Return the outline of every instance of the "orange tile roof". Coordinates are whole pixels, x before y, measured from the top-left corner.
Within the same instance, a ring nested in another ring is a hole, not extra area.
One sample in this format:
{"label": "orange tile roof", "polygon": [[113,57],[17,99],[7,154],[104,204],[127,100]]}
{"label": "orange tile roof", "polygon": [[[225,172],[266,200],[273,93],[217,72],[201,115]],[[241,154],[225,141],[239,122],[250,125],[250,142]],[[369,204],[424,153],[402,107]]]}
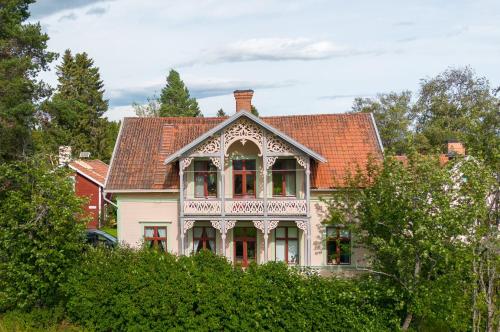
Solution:
{"label": "orange tile roof", "polygon": [[105,181],[108,171],[108,165],[100,160],[95,159],[93,160],[75,160],[69,163],[69,166],[76,170],[76,171],[85,175],[97,181],[99,185],[104,185]]}
{"label": "orange tile roof", "polygon": [[[155,189],[179,189],[178,163],[165,166],[163,162],[167,157],[228,118],[225,117],[205,118],[165,117],[163,118],[125,118],[122,127],[108,179],[106,190]],[[382,157],[371,115],[361,114],[337,114],[261,117],[260,119],[327,159],[326,163],[313,163],[311,169],[311,188],[328,189],[344,186],[344,177],[351,171],[355,171],[357,166],[364,167],[370,155]]]}

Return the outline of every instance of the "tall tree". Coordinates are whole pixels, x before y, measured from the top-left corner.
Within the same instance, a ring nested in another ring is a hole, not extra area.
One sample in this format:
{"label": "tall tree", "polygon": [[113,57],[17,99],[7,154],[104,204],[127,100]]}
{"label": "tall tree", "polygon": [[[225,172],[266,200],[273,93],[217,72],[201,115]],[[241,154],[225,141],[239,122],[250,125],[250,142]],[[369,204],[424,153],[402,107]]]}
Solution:
{"label": "tall tree", "polygon": [[221,107],[217,112],[216,116],[219,117],[223,117],[227,116],[227,115]]}
{"label": "tall tree", "polygon": [[70,50],[66,50],[61,63],[57,68],[58,85],[57,90],[50,101],[45,104],[44,108],[48,115],[43,128],[50,138],[48,140],[53,144],[49,145],[49,151],[55,151],[58,145],[71,145],[76,153],[83,151],[90,151],[92,156],[104,160],[109,160],[114,142],[114,137],[110,137],[108,131],[115,131],[116,124],[111,124],[103,116],[108,108],[108,101],[104,99],[104,86],[99,73],[99,68],[94,65],[94,61],[85,53],[77,53],[74,57]]}
{"label": "tall tree", "polygon": [[258,117],[259,115],[259,113],[257,109],[254,105],[251,105],[251,110],[250,110],[252,114]]}
{"label": "tall tree", "polygon": [[433,78],[422,80],[419,97],[412,113],[417,135],[416,139],[420,144],[423,150],[434,147],[440,147],[444,152],[446,140],[457,139],[464,141],[471,153],[483,157],[488,162],[498,164],[500,150],[500,134],[498,129],[500,125],[500,105],[499,101],[492,92],[488,80],[483,77],[478,77],[471,68],[451,68]]}
{"label": "tall tree", "polygon": [[178,72],[171,69],[167,78],[167,85],[161,90],[160,101],[161,104],[159,113],[161,117],[176,116],[198,117],[202,116],[196,99],[191,97],[188,89],[182,81]]}
{"label": "tall tree", "polygon": [[379,94],[376,99],[368,98],[355,98],[352,108],[352,112],[356,113],[360,112],[367,113],[373,113],[376,122],[379,129],[382,142],[385,148],[396,153],[403,153],[407,152],[407,144],[410,133],[411,91],[404,91],[400,93],[393,92],[386,94]]}
{"label": "tall tree", "polygon": [[161,105],[159,99],[155,94],[153,97],[148,97],[147,99],[147,103],[143,105],[140,104],[135,102],[132,105],[137,116],[140,117],[156,117],[160,116],[160,107]]}
{"label": "tall tree", "polygon": [[48,36],[41,31],[40,24],[24,24],[29,17],[28,6],[35,0],[3,0],[0,5],[0,161],[5,161],[17,159],[21,156],[28,154],[32,151],[32,142],[31,131],[35,123],[36,104],[49,95],[50,91],[44,83],[37,79],[37,74],[41,71],[47,70],[48,64],[55,59],[56,54],[47,51]]}

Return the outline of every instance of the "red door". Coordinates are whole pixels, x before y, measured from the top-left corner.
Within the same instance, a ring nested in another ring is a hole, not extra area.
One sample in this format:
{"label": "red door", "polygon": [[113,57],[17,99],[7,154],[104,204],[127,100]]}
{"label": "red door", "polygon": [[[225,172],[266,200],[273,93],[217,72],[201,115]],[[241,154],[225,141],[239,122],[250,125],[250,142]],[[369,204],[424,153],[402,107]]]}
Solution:
{"label": "red door", "polygon": [[235,265],[239,265],[243,267],[247,267],[251,262],[255,262],[256,260],[257,243],[256,242],[256,229],[252,227],[235,227],[234,230],[234,261]]}

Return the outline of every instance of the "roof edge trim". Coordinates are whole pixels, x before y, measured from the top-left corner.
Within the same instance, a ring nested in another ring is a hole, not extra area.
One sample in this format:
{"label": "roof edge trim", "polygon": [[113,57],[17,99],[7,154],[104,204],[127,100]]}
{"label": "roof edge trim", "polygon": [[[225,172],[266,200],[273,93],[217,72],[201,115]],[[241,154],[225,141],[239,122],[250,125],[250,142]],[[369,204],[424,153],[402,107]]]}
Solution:
{"label": "roof edge trim", "polygon": [[216,126],[172,154],[165,159],[164,164],[168,164],[180,157],[181,155],[202,142],[238,119],[244,116],[248,118],[287,142],[318,161],[325,163],[327,161],[324,157],[303,145],[293,139],[272,126],[266,123],[257,117],[245,110],[243,110],[236,113]]}
{"label": "roof edge trim", "polygon": [[105,180],[104,187],[105,189],[108,183],[108,179],[112,169],[115,156],[117,148],[119,145],[122,135],[122,130],[124,126],[125,122],[127,118],[123,118],[122,122],[121,122],[117,138],[115,142],[115,144],[110,162],[108,169],[108,171]]}

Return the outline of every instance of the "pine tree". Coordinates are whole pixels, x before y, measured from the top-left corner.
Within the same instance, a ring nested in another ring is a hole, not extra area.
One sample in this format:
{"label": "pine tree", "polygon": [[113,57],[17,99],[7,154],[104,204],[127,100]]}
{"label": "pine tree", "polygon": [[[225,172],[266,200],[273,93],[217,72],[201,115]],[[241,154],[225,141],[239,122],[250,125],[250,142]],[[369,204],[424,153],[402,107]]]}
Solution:
{"label": "pine tree", "polygon": [[219,117],[226,117],[227,115],[221,107],[217,112],[216,116]]}
{"label": "pine tree", "polygon": [[37,80],[38,73],[48,69],[48,64],[55,59],[56,54],[47,51],[48,36],[42,32],[40,24],[24,24],[29,17],[28,5],[34,2],[33,0],[3,0],[0,5],[0,162],[14,160],[31,153],[33,149],[31,132],[35,124],[36,109],[35,105],[50,94],[50,89],[41,81]]}
{"label": "pine tree", "polygon": [[163,117],[174,116],[178,116],[197,117],[202,116],[196,99],[191,97],[188,89],[180,78],[179,72],[171,69],[167,78],[167,85],[161,90],[160,101],[161,105],[159,114]]}
{"label": "pine tree", "polygon": [[44,108],[49,115],[50,121],[46,121],[43,127],[46,135],[42,135],[48,143],[48,150],[53,153],[59,145],[69,145],[73,147],[73,151],[77,154],[82,151],[90,151],[92,157],[104,160],[109,160],[115,139],[109,136],[108,131],[115,132],[117,127],[102,117],[108,108],[108,101],[104,99],[104,85],[99,73],[99,68],[95,66],[93,60],[85,53],[77,53],[74,57],[70,50],[66,50],[61,64],[57,67],[58,87],[50,102],[46,103]]}
{"label": "pine tree", "polygon": [[254,105],[251,105],[251,114],[255,115],[255,116],[259,117],[259,113],[257,109]]}

